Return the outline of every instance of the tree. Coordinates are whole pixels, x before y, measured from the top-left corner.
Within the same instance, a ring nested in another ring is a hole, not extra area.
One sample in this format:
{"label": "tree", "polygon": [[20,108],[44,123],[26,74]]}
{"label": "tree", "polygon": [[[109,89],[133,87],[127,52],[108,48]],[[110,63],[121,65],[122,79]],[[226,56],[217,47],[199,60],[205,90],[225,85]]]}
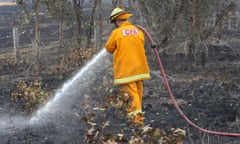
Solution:
{"label": "tree", "polygon": [[123,7],[123,1],[121,0],[112,0],[112,7],[114,8],[119,7]]}
{"label": "tree", "polygon": [[[186,43],[188,51],[184,52],[189,55],[191,60],[206,59],[207,47],[208,44],[207,41],[211,35],[214,37],[218,29],[221,29],[223,23],[225,19],[234,8],[234,1],[228,0],[229,1],[221,0],[211,0],[207,1],[203,0],[178,0],[167,0],[162,2],[151,0],[146,1],[144,0],[139,0],[137,7],[134,7],[137,11],[141,21],[147,28],[156,39],[156,40],[163,48],[171,44],[171,47],[178,47],[182,43]],[[212,15],[217,11],[217,20],[215,24],[209,24],[210,19],[212,19]],[[223,7],[216,8],[216,5]],[[218,38],[220,38],[219,33],[218,34]],[[200,60],[205,61],[207,60]]]}
{"label": "tree", "polygon": [[34,43],[35,55],[35,59],[34,70],[37,72],[39,69],[39,53],[40,37],[40,25],[39,12],[40,0],[36,0],[34,5],[35,17],[35,36]]}
{"label": "tree", "polygon": [[78,43],[81,47],[82,41],[82,19],[83,19],[82,16],[83,8],[82,10],[83,6],[84,0],[73,0],[73,5],[74,13],[76,18],[77,26],[77,30],[79,38],[77,39],[78,41]]}
{"label": "tree", "polygon": [[60,15],[59,30],[59,34],[60,48],[61,49],[64,44],[64,34],[63,29],[64,15],[64,10],[65,0],[61,0],[60,3]]}
{"label": "tree", "polygon": [[[96,37],[96,47],[98,48],[102,48],[103,44],[103,18],[102,14],[103,16],[102,11],[102,0],[100,0],[98,1],[99,9],[98,7],[99,14],[99,18],[97,28],[98,28],[100,29],[96,31],[99,31],[99,35],[100,36]],[[97,43],[98,42],[100,43]]]}
{"label": "tree", "polygon": [[92,40],[93,29],[95,21],[95,16],[98,3],[99,0],[94,0],[93,3],[92,12],[90,18],[89,25],[89,29],[87,35],[87,47],[91,47],[89,48],[93,47],[92,43],[91,39]]}

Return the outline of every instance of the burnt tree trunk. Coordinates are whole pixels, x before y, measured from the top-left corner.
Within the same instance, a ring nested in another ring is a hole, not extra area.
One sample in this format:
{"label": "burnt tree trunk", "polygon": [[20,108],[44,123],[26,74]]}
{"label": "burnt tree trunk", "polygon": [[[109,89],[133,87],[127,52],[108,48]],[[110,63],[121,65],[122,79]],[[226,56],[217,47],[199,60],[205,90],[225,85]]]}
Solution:
{"label": "burnt tree trunk", "polygon": [[92,41],[93,29],[95,20],[94,22],[94,20],[96,12],[97,5],[99,0],[94,0],[94,3],[92,8],[92,12],[90,17],[89,28],[87,36],[87,48],[89,48],[93,47]]}
{"label": "burnt tree trunk", "polygon": [[82,2],[84,1],[80,0],[73,0],[73,4],[74,12],[76,18],[77,24],[77,30],[78,36],[77,40],[80,47],[81,47],[82,42],[81,38],[82,40]]}
{"label": "burnt tree trunk", "polygon": [[35,11],[35,37],[33,45],[34,45],[35,55],[34,71],[37,72],[38,72],[39,68],[39,63],[40,65],[39,58],[39,53],[40,37],[40,23],[39,12],[40,0],[36,0],[35,3],[34,7]]}

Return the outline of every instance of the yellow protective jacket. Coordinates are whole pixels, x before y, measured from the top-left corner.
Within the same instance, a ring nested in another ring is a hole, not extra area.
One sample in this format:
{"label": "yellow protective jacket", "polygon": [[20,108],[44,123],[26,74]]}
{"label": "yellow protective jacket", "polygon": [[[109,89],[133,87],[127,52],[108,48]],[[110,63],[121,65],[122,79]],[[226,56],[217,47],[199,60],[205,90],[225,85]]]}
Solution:
{"label": "yellow protective jacket", "polygon": [[113,30],[105,46],[106,50],[110,53],[113,53],[113,62],[114,80],[114,84],[123,84],[135,81],[149,79],[150,77],[149,69],[146,56],[145,54],[144,43],[144,35],[142,31],[127,21],[125,21],[117,28]]}

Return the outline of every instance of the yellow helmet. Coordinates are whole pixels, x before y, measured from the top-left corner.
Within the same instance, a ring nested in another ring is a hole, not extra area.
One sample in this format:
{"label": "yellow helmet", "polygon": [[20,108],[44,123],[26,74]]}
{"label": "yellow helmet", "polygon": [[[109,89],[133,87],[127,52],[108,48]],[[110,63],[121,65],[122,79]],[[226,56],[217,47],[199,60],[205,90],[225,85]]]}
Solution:
{"label": "yellow helmet", "polygon": [[110,22],[112,23],[116,20],[120,20],[127,19],[131,16],[133,15],[129,13],[120,8],[116,8],[112,10],[110,17]]}

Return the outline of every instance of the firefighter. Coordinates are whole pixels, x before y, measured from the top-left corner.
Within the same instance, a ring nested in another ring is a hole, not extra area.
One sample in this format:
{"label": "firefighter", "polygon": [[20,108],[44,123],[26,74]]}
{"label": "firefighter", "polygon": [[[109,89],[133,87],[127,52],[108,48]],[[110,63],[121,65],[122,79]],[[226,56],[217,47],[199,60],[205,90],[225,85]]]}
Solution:
{"label": "firefighter", "polygon": [[143,81],[144,80],[150,79],[150,73],[145,52],[144,45],[144,35],[142,31],[135,26],[128,20],[132,15],[131,13],[127,12],[120,8],[116,8],[111,12],[110,19],[110,23],[113,23],[115,25],[115,29],[112,32],[105,45],[105,47],[108,52],[113,54],[113,64],[114,80],[114,84],[120,86],[120,92],[126,92],[132,98],[131,102],[130,107],[126,108],[127,113],[129,117],[133,123],[142,126],[144,125],[144,118],[142,110]]}

